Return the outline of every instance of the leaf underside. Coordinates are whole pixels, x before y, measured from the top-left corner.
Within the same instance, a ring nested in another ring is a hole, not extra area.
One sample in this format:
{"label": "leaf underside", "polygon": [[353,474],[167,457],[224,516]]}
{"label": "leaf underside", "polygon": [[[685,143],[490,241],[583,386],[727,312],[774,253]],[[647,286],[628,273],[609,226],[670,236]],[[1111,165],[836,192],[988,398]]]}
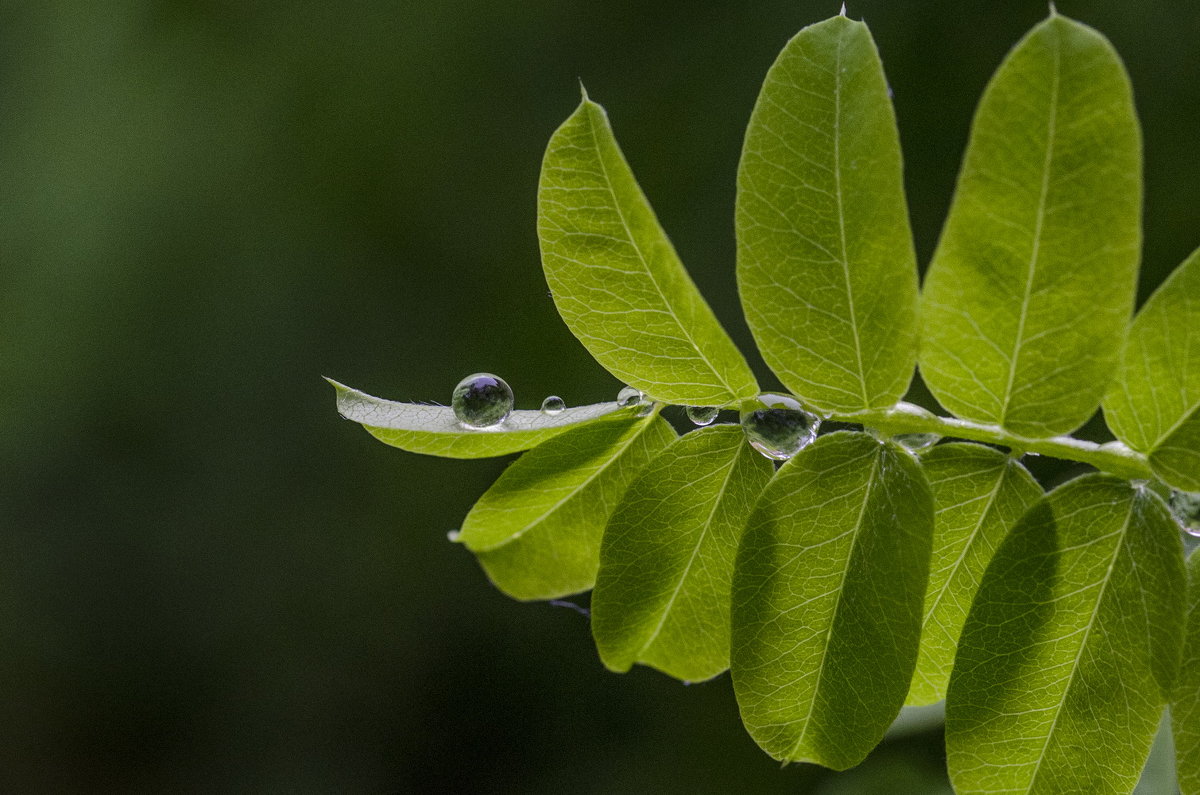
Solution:
{"label": "leaf underside", "polygon": [[839,432],[822,437],[785,464],[765,490],[750,519],[736,561],[733,591],[731,658],[733,682],[744,725],[758,744],[775,759],[814,762],[840,770],[857,764],[877,744],[904,704],[917,655],[933,523],[931,495],[924,476],[912,455],[860,433]]}
{"label": "leaf underside", "polygon": [[635,663],[647,664],[684,681],[701,681],[715,676],[728,668],[730,591],[736,550],[754,502],[775,472],[770,462],[752,449],[738,425],[716,425],[686,434],[655,458],[630,487],[605,530],[601,552],[600,569],[592,599],[592,629],[601,658],[609,668],[623,673]]}
{"label": "leaf underside", "polygon": [[1171,708],[1172,727],[1175,745],[1178,782],[1182,795],[1200,795],[1200,674],[1200,612],[1200,555],[1193,552],[1188,562],[1188,593],[1184,650],[1176,692]]}
{"label": "leaf underside", "polygon": [[608,417],[629,417],[634,411],[621,408],[614,402],[567,408],[553,417],[537,410],[516,410],[498,427],[485,429],[467,429],[460,425],[451,407],[394,402],[374,397],[330,380],[336,391],[338,411],[344,418],[361,424],[373,436],[386,444],[411,452],[451,458],[480,458],[500,456],[529,449],[574,427]]}
{"label": "leaf underside", "polygon": [[947,444],[934,447],[920,459],[931,487],[934,504],[934,532],[920,653],[907,703],[911,705],[931,704],[945,697],[959,636],[986,569],[1001,541],[1043,492],[1022,464],[991,448],[975,444]]}
{"label": "leaf underside", "polygon": [[962,633],[947,696],[946,740],[951,780],[958,792],[1129,792],[1137,782],[1175,678],[1181,639],[1184,578],[1179,532],[1158,496],[1110,476],[1094,474],[1077,479],[1053,491],[1026,514],[1002,544],[989,566]]}
{"label": "leaf underside", "polygon": [[921,363],[924,379],[940,403],[962,418],[995,424],[1032,439],[1073,431],[1094,413],[1115,366],[1133,304],[1141,236],[1141,143],[1128,77],[1107,39],[1089,28],[1055,14],[1030,32],[1008,56],[988,86],[977,111],[954,200],[923,288]]}
{"label": "leaf underside", "polygon": [[726,406],[757,395],[758,387],[751,370],[689,277],[636,181],[617,144],[603,108],[586,98],[553,135],[544,156],[538,194],[538,229],[544,271],[559,313],[573,333],[600,363],[616,377],[661,401],[698,406]]}
{"label": "leaf underside", "polygon": [[676,436],[672,428],[658,414],[644,419],[628,419],[582,425],[539,445],[510,466],[466,515],[458,540],[474,552],[491,581],[502,591],[517,599],[551,599],[588,590],[595,581],[602,533],[606,522],[630,482]]}
{"label": "leaf underside", "polygon": [[769,71],[749,123],[739,169],[736,218],[739,287],[747,320],[765,360],[795,396],[825,412],[851,412],[890,406],[903,396],[913,375],[916,356],[917,271],[903,185],[899,137],[883,71],[872,37],[863,23],[837,17],[804,29],[790,41]]}

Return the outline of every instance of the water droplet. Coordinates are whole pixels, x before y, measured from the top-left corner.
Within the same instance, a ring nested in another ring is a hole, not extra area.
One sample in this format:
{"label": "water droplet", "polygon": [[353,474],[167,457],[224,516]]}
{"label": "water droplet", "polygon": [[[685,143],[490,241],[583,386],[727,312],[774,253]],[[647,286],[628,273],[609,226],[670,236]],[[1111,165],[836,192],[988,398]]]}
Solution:
{"label": "water droplet", "polygon": [[476,373],[464,378],[454,389],[451,402],[454,413],[462,425],[476,429],[493,427],[504,421],[511,413],[514,403],[513,392],[507,383],[497,376],[486,373]]}
{"label": "water droplet", "polygon": [[751,446],[765,456],[775,460],[788,460],[815,439],[820,422],[817,416],[805,410],[796,399],[786,395],[774,394],[759,395],[757,406],[751,406],[742,410],[740,417],[742,427]]}
{"label": "water droplet", "polygon": [[546,415],[551,416],[559,414],[565,410],[566,406],[565,401],[560,397],[552,394],[544,399],[541,406],[541,412]]}
{"label": "water droplet", "polygon": [[447,532],[447,538],[450,542],[455,543],[459,543],[461,535],[461,531],[457,529],[453,529]]}
{"label": "water droplet", "polygon": [[907,433],[895,435],[893,438],[896,443],[912,452],[918,452],[929,448],[933,446],[942,438],[939,434],[933,433]]}
{"label": "water droplet", "polygon": [[1186,492],[1179,490],[1172,490],[1169,500],[1169,506],[1172,514],[1182,530],[1190,535],[1200,537],[1200,492]]}
{"label": "water droplet", "polygon": [[691,406],[686,408],[686,414],[690,421],[698,426],[707,426],[713,423],[716,419],[719,413],[719,408],[715,407],[701,407]]}
{"label": "water droplet", "polygon": [[644,398],[638,405],[634,416],[643,417],[650,415],[656,407],[657,402]]}
{"label": "water droplet", "polygon": [[630,408],[642,402],[644,398],[643,392],[631,386],[625,386],[619,392],[616,399],[617,404],[622,408]]}

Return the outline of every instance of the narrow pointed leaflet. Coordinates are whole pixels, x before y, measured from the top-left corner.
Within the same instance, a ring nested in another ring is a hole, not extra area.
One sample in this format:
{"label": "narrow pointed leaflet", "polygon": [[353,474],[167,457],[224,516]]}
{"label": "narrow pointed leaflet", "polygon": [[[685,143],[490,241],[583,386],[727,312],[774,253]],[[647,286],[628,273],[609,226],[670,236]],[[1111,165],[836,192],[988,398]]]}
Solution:
{"label": "narrow pointed leaflet", "polygon": [[480,458],[500,456],[529,449],[551,438],[583,424],[610,417],[630,416],[631,412],[612,402],[570,408],[552,416],[536,410],[514,410],[504,422],[494,427],[479,429],[463,427],[451,407],[397,402],[380,399],[330,380],[336,391],[338,412],[346,419],[359,423],[373,436],[386,444],[411,452],[451,458]]}
{"label": "narrow pointed leaflet", "polygon": [[686,272],[617,145],[604,110],[585,96],[579,107],[552,136],[543,159],[538,198],[538,227],[544,271],[560,315],[597,361],[618,378],[657,400],[696,406],[725,406],[758,393],[755,377]]}
{"label": "narrow pointed leaflet", "polygon": [[1175,747],[1178,782],[1182,795],[1200,795],[1200,674],[1200,575],[1200,554],[1193,552],[1188,561],[1188,592],[1184,649],[1175,696],[1171,708],[1172,727]]}
{"label": "narrow pointed leaflet", "polygon": [[730,592],[737,547],[754,503],[774,473],[773,465],[749,446],[739,425],[717,425],[698,430],[681,437],[655,458],[630,487],[605,529],[596,584],[592,599],[592,629],[601,658],[609,668],[624,673],[635,663],[647,664],[684,681],[701,681],[715,676],[728,668]]}
{"label": "narrow pointed leaflet", "polygon": [[762,495],[750,519],[736,561],[733,591],[731,669],[742,721],[756,742],[776,759],[813,762],[843,770],[860,762],[883,736],[904,703],[917,656],[934,518],[929,487],[917,462],[910,453],[861,433],[838,432],[820,438],[784,465]]}
{"label": "narrow pointed leaflet", "polygon": [[795,396],[824,412],[847,413],[890,406],[903,396],[912,377],[916,358],[917,271],[903,185],[899,136],[883,70],[873,39],[864,23],[839,16],[801,30],[786,46],[767,75],[749,124],[739,168],[736,219],[739,287],[747,320],[766,361]]}
{"label": "narrow pointed leaflet", "polygon": [[920,653],[907,703],[914,705],[931,704],[944,698],[961,630],[990,560],[1006,535],[1043,493],[1041,489],[1020,462],[983,445],[955,443],[934,447],[920,458],[931,487],[934,503],[934,532]]}
{"label": "narrow pointed leaflet", "polygon": [[958,793],[1130,792],[1135,787],[1174,683],[1182,638],[1185,581],[1179,532],[1158,495],[1110,476],[1097,474],[1079,478],[1055,490],[1031,509],[1002,544],[989,567],[963,629],[947,695],[946,740],[951,779]]}
{"label": "narrow pointed leaflet", "polygon": [[1200,491],[1200,253],[1198,249],[1156,291],[1139,312],[1132,325],[1117,374],[1105,398],[1105,417],[1116,436],[1135,450],[1148,454],[1151,466],[1157,475],[1173,486],[1190,491]]}
{"label": "narrow pointed leaflet", "polygon": [[586,591],[595,583],[601,539],[608,516],[621,499],[628,485],[676,435],[668,423],[656,414],[648,418],[586,424],[539,445],[507,469],[470,510],[457,539],[474,552],[489,577],[500,590],[517,599],[547,599]]}
{"label": "narrow pointed leaflet", "polygon": [[1110,43],[1096,31],[1057,14],[1034,28],[1007,57],[991,81],[977,109],[955,196],[923,288],[921,367],[927,384],[940,403],[962,418],[999,425],[1019,435],[1037,439],[1072,431],[1094,414],[1113,371],[1133,305],[1141,235],[1141,144],[1128,77]]}

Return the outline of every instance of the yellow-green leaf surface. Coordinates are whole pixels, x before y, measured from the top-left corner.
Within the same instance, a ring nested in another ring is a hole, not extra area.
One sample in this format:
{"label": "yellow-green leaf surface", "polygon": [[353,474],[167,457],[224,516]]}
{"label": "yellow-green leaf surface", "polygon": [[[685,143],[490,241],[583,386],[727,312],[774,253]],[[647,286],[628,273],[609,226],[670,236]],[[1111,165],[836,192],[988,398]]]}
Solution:
{"label": "yellow-green leaf surface", "polygon": [[1104,400],[1105,418],[1116,436],[1135,450],[1149,454],[1151,466],[1160,477],[1175,486],[1188,490],[1200,490],[1200,251],[1195,251],[1159,288],[1139,312],[1132,325],[1117,374]]}
{"label": "yellow-green leaf surface", "polygon": [[603,108],[585,97],[578,108],[551,137],[543,162],[538,197],[538,227],[544,271],[560,315],[593,356],[616,377],[659,400],[685,405],[724,406],[758,394],[755,377],[686,272],[617,145]]}
{"label": "yellow-green leaf surface", "polygon": [[783,466],[764,492],[751,517],[736,559],[733,591],[731,669],[742,720],[754,740],[775,759],[815,762],[838,770],[856,765],[880,740],[903,706],[917,656],[933,526],[932,500],[925,477],[911,454],[864,434],[840,432],[821,437]]}
{"label": "yellow-green leaf surface", "polygon": [[1075,793],[1130,792],[1137,782],[1175,679],[1182,635],[1185,581],[1179,532],[1158,495],[1110,476],[1095,474],[1069,482],[1035,505],[1003,542],[986,573],[961,635],[947,696],[946,741],[951,779],[958,793]]}
{"label": "yellow-green leaf surface", "polygon": [[739,425],[716,425],[686,434],[655,458],[631,486],[610,520],[601,545],[600,568],[591,604],[593,634],[602,659],[609,668],[624,673],[635,663],[644,663],[685,681],[701,681],[715,676],[728,668],[730,593],[736,550],[754,503],[774,473],[773,464],[750,447]]}
{"label": "yellow-green leaf surface", "polygon": [[1200,795],[1200,592],[1200,554],[1193,552],[1188,561],[1188,589],[1185,644],[1175,697],[1171,709],[1178,780],[1182,795]]}
{"label": "yellow-green leaf surface", "polygon": [[1007,57],[988,86],[977,110],[954,200],[924,285],[920,363],[925,380],[941,404],[965,419],[998,424],[1019,435],[1036,438],[1070,432],[1094,414],[1114,370],[1132,310],[1141,237],[1141,142],[1128,78],[1115,51],[1100,33],[1064,17],[1054,15],[1034,28]]}
{"label": "yellow-green leaf surface", "polygon": [[920,653],[907,703],[914,705],[931,704],[945,697],[959,636],[986,569],[1001,541],[1043,492],[1021,463],[991,448],[976,444],[950,444],[934,447],[920,459],[931,486],[935,511],[933,543]]}
{"label": "yellow-green leaf surface", "polygon": [[804,29],[788,43],[768,73],[748,127],[739,170],[736,218],[739,287],[747,320],[765,359],[792,393],[808,404],[826,412],[848,412],[890,406],[905,394],[916,362],[917,273],[903,185],[899,136],[882,66],[872,37],[863,23],[837,17]]}
{"label": "yellow-green leaf surface", "polygon": [[607,519],[632,480],[676,436],[670,425],[657,414],[643,419],[626,419],[582,425],[541,444],[511,465],[477,502],[464,521],[458,539],[474,552],[493,583],[507,594],[519,599],[546,599],[586,591],[595,583],[601,539]]}
{"label": "yellow-green leaf surface", "polygon": [[386,444],[411,452],[454,458],[476,458],[493,457],[526,450],[582,424],[608,417],[632,416],[633,410],[623,409],[613,402],[568,408],[553,416],[537,410],[516,410],[498,427],[482,429],[466,429],[458,421],[450,407],[396,402],[377,398],[330,380],[336,391],[338,412],[345,418],[361,424],[370,434]]}

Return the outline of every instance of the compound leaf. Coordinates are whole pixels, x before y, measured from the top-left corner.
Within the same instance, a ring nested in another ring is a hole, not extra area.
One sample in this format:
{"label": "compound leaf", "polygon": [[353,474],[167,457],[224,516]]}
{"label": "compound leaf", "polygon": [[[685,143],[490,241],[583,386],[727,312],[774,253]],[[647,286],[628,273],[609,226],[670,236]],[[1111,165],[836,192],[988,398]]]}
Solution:
{"label": "compound leaf", "polygon": [[920,459],[930,484],[934,502],[934,532],[920,653],[907,702],[912,705],[931,704],[945,697],[959,636],[986,569],[1001,541],[1043,493],[1028,471],[1019,462],[991,448],[976,444],[959,443],[935,446]]}
{"label": "compound leaf", "polygon": [[1105,397],[1105,418],[1116,436],[1135,450],[1148,454],[1155,473],[1176,487],[1200,491],[1200,250],[1197,250],[1165,281],[1141,309],[1132,324],[1116,376]]}
{"label": "compound leaf", "polygon": [[1164,704],[1170,697],[1181,648],[1185,581],[1179,532],[1158,495],[1110,476],[1097,474],[1079,478],[1053,491],[1026,514],[1002,544],[985,575],[962,632],[947,695],[946,740],[951,778],[957,792],[1129,792],[1135,786],[1155,735]]}
{"label": "compound leaf", "polygon": [[517,599],[550,599],[591,589],[596,577],[601,537],[609,514],[619,502],[630,481],[676,436],[670,425],[657,414],[644,420],[633,418],[581,425],[538,446],[512,464],[476,503],[464,521],[457,539],[473,551],[492,582],[505,593]]}
{"label": "compound leaf", "polygon": [[538,227],[544,271],[560,315],[593,356],[616,377],[659,400],[688,405],[722,406],[755,396],[759,390],[752,372],[689,277],[636,181],[615,140],[604,110],[585,96],[579,107],[551,137],[542,166],[538,199]]}
{"label": "compound leaf", "polygon": [[738,425],[716,425],[689,433],[668,446],[635,480],[609,521],[601,546],[600,567],[592,600],[592,629],[601,658],[610,669],[624,673],[635,663],[647,664],[685,681],[701,681],[715,676],[728,668],[730,593],[736,550],[753,505],[775,471],[770,462],[751,448]]}
{"label": "compound leaf", "polygon": [[1034,28],[1011,52],[989,84],[977,110],[955,197],[926,279],[923,296],[921,368],[930,389],[942,404],[963,418],[996,424],[1025,437],[1046,437],[1073,430],[1094,414],[1115,366],[1132,309],[1141,236],[1140,223],[1142,188],[1140,138],[1128,77],[1110,42],[1092,29],[1055,14]]}
{"label": "compound leaf", "polygon": [[1171,708],[1172,728],[1174,735],[1179,786],[1183,795],[1200,795],[1200,678],[1197,674],[1200,669],[1200,554],[1193,553],[1188,560],[1188,593],[1184,650],[1176,694]]}
{"label": "compound leaf", "polygon": [[878,743],[903,706],[917,656],[933,526],[932,501],[925,477],[911,454],[864,434],[840,432],[821,437],[783,466],[764,492],[751,517],[736,559],[733,592],[731,662],[734,687],[744,724],[757,743],[776,759],[813,762],[840,770],[855,765]]}
{"label": "compound leaf", "polygon": [[496,428],[468,430],[459,423],[450,407],[396,402],[374,397],[328,379],[336,390],[338,411],[345,418],[361,424],[370,434],[386,444],[408,451],[451,458],[477,458],[494,457],[529,449],[574,427],[610,416],[628,416],[633,412],[612,402],[569,408],[552,416],[536,410],[516,410]]}
{"label": "compound leaf", "polygon": [[863,23],[839,16],[804,29],[788,43],[768,73],[749,123],[739,168],[736,218],[739,287],[747,320],[765,360],[799,399],[825,412],[849,412],[890,406],[903,396],[911,380],[916,359],[917,272],[904,192],[898,131],[882,67],[872,36]]}

